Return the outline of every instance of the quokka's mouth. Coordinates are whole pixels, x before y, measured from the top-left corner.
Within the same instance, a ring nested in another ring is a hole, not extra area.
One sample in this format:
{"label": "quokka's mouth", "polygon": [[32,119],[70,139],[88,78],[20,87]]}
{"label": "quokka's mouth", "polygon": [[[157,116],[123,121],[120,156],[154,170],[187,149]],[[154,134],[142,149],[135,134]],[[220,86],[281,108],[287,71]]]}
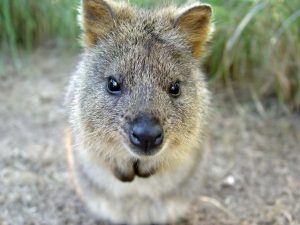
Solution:
{"label": "quokka's mouth", "polygon": [[132,164],[132,168],[131,168],[127,171],[122,171],[122,170],[117,168],[114,170],[114,174],[116,177],[118,179],[123,182],[132,182],[135,178],[136,176],[142,178],[148,178],[155,174],[155,169],[144,171],[141,168],[140,162],[141,161],[137,160]]}
{"label": "quokka's mouth", "polygon": [[128,152],[135,158],[141,159],[144,158],[150,158],[155,157],[161,153],[164,148],[165,150],[165,144],[152,150],[153,151],[141,151],[141,150],[137,148],[133,145],[129,143],[130,144],[123,143],[123,145],[125,149]]}
{"label": "quokka's mouth", "polygon": [[141,157],[153,157],[157,155],[161,150],[161,148],[160,147],[150,150],[152,151],[147,151],[147,149],[143,151],[142,151],[134,146],[131,146],[130,151],[131,152],[135,154],[136,156]]}

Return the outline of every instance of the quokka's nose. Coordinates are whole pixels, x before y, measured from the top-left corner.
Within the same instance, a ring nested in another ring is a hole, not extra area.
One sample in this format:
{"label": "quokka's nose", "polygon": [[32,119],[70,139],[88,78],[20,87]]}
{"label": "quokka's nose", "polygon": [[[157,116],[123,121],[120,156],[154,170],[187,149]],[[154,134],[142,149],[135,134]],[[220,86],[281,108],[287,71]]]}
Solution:
{"label": "quokka's nose", "polygon": [[156,148],[162,144],[164,137],[163,130],[157,119],[154,118],[146,115],[142,115],[134,120],[131,125],[131,128],[129,134],[130,139],[131,143],[137,147],[141,152],[143,154],[150,155],[154,153]]}

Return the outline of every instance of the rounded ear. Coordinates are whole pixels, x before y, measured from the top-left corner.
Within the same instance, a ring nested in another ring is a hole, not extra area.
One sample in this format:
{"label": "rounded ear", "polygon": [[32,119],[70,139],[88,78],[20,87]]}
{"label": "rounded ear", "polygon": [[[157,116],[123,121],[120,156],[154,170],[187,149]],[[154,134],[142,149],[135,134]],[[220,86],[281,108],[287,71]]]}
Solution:
{"label": "rounded ear", "polygon": [[191,47],[192,54],[195,58],[199,58],[202,54],[203,50],[203,47],[208,40],[211,30],[211,24],[212,10],[209,5],[198,5],[193,7],[186,10],[178,16],[175,22],[175,27],[178,27],[181,32],[183,33],[186,40]]}
{"label": "rounded ear", "polygon": [[114,25],[114,13],[112,8],[106,1],[102,0],[82,0],[81,7],[81,25],[83,29],[83,36],[82,40],[84,45],[88,47],[96,44],[97,40],[104,36]]}

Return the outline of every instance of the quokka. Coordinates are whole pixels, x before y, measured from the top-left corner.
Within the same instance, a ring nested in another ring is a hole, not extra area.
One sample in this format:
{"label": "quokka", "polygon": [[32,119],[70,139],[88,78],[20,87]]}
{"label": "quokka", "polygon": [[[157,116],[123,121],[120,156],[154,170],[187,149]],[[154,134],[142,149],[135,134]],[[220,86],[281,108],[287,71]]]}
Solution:
{"label": "quokka", "polygon": [[201,189],[202,170],[204,149],[202,142],[208,117],[210,97],[205,78],[199,67],[206,50],[206,46],[212,31],[211,21],[212,11],[210,5],[196,4],[180,8],[174,7],[153,10],[139,9],[127,3],[117,2],[109,0],[81,0],[80,24],[83,30],[82,41],[84,48],[80,63],[70,82],[66,97],[66,103],[70,123],[68,148],[68,158],[77,191],[92,213],[99,218],[117,224],[162,224],[176,222],[186,215],[191,204]]}

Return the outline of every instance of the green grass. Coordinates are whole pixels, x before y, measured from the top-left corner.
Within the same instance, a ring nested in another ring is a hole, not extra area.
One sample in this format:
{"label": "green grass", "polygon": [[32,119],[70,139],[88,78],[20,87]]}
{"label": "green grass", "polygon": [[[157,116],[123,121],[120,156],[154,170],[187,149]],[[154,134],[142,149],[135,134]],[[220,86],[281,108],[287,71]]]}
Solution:
{"label": "green grass", "polygon": [[300,108],[300,1],[295,0],[267,1],[243,1],[237,4],[237,1],[230,0],[225,4],[220,1],[214,1],[216,30],[215,36],[212,47],[212,53],[208,60],[207,66],[211,75],[211,81],[221,80],[233,90],[242,90],[247,93],[255,99],[266,96],[276,96],[279,101],[284,102],[292,109],[299,110]]}
{"label": "green grass", "polygon": [[[205,2],[212,4],[214,9],[216,31],[211,46],[211,53],[207,60],[206,67],[210,75],[209,79],[211,83],[218,82],[223,84],[233,93],[240,93],[256,100],[271,96],[276,96],[278,101],[286,103],[290,108],[296,110],[300,110],[300,0],[206,0]],[[0,41],[2,52],[9,52],[13,59],[17,59],[20,49],[29,51],[38,46],[51,46],[67,48],[77,48],[79,29],[77,25],[76,10],[79,0],[0,0]],[[156,4],[164,2],[170,2],[170,0],[161,1],[147,0],[130,0],[131,3],[144,7],[152,7]],[[185,2],[184,0],[172,0],[179,4]]]}
{"label": "green grass", "polygon": [[76,40],[79,30],[76,23],[76,13],[77,1],[71,0],[43,0],[39,1],[35,0],[0,0],[0,33],[1,49],[9,49],[14,58],[17,54],[19,48],[30,50],[34,47],[42,45],[49,45],[54,44],[58,46],[65,44],[72,47],[77,45]]}

